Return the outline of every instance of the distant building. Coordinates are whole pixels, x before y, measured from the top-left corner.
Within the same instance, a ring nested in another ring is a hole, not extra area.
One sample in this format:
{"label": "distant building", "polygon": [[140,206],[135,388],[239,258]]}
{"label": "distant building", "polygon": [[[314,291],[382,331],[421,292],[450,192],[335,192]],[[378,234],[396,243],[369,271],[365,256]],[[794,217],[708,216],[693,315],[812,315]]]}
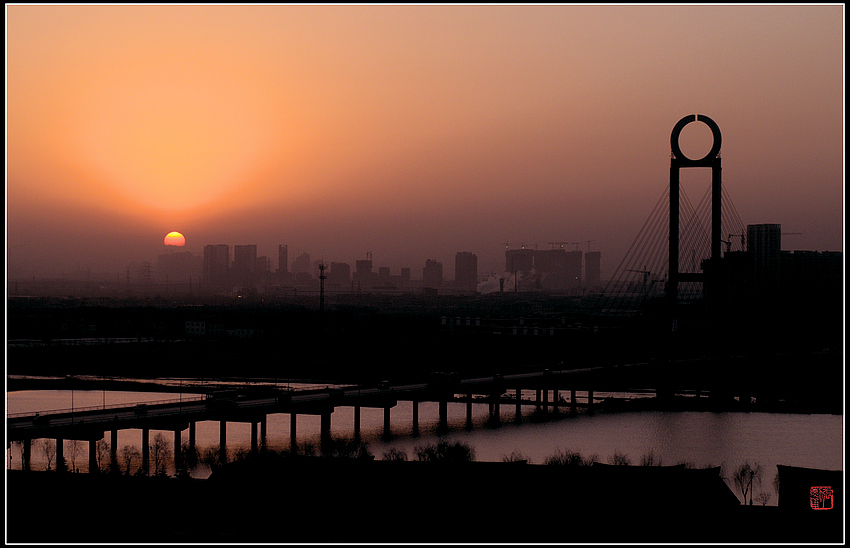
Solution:
{"label": "distant building", "polygon": [[330,285],[337,285],[346,290],[351,281],[351,269],[349,264],[344,263],[330,262],[330,268],[327,274],[327,283]]}
{"label": "distant building", "polygon": [[278,277],[281,278],[288,272],[288,245],[279,245],[278,262]]}
{"label": "distant building", "polygon": [[156,281],[161,284],[166,283],[170,284],[181,283],[199,282],[203,271],[203,258],[194,255],[190,252],[172,252],[159,255],[156,270]]}
{"label": "distant building", "polygon": [[257,246],[252,244],[250,245],[234,245],[234,258],[232,272],[233,280],[236,284],[245,285],[252,285],[255,281],[255,277],[257,262]]}
{"label": "distant building", "polygon": [[750,254],[753,289],[759,293],[774,294],[780,289],[780,262],[781,240],[781,225],[776,224],[747,225],[747,249]]}
{"label": "distant building", "polygon": [[531,272],[534,266],[534,250],[528,249],[517,249],[513,250],[506,250],[505,254],[506,262],[505,271],[511,273],[520,273],[527,274]]}
{"label": "distant building", "polygon": [[375,281],[373,278],[373,274],[372,270],[373,266],[371,258],[366,260],[356,260],[355,265],[355,271],[353,275],[353,282],[356,287],[370,287],[374,285]]}
{"label": "distant building", "polygon": [[587,288],[592,288],[601,286],[601,252],[587,252],[585,255],[585,281],[584,286]]}
{"label": "distant building", "polygon": [[442,263],[432,259],[427,259],[423,271],[423,287],[436,288],[442,286],[443,276],[443,270]]}
{"label": "distant building", "polygon": [[292,265],[292,271],[297,274],[298,273],[311,273],[311,264],[310,255],[306,252],[301,254],[293,260]]}
{"label": "distant building", "polygon": [[477,268],[478,262],[477,255],[470,252],[458,252],[455,257],[455,283],[459,289],[472,291],[476,291],[478,282],[478,273]]}
{"label": "distant building", "polygon": [[209,286],[224,285],[228,284],[228,278],[230,267],[230,253],[228,244],[216,244],[214,245],[207,245],[204,247],[203,270],[203,278],[204,284]]}

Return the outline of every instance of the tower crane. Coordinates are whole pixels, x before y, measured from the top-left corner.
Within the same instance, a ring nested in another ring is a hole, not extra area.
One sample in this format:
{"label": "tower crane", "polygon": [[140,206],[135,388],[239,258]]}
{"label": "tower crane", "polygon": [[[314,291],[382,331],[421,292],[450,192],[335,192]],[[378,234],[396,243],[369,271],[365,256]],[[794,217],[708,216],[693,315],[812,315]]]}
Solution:
{"label": "tower crane", "polygon": [[594,240],[589,240],[585,243],[587,243],[588,249],[588,254],[590,251],[590,243],[596,241]]}
{"label": "tower crane", "polygon": [[644,276],[644,284],[646,284],[649,280],[649,275],[650,277],[651,272],[647,270],[626,269],[626,271],[631,272],[642,273]]}
{"label": "tower crane", "polygon": [[[558,245],[562,248],[566,245],[570,243],[568,242],[549,242],[550,245],[555,246],[553,245]],[[553,248],[554,250],[554,247]]]}

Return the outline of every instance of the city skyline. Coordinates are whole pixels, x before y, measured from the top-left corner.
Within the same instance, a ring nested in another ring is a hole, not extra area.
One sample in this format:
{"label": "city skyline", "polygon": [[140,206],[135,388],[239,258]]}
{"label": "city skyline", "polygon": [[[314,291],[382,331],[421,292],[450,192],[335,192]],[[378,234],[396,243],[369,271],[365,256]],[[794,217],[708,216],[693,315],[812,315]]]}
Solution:
{"label": "city skyline", "polygon": [[[207,243],[253,244],[274,262],[278,244],[307,251],[315,258],[351,263],[373,252],[377,265],[418,270],[430,258],[452,269],[457,250],[476,253],[479,274],[501,270],[505,243],[550,249],[552,241],[569,241],[568,249],[602,251],[602,279],[610,277],[668,184],[670,132],[677,120],[691,113],[710,115],[723,132],[724,187],[745,224],[776,223],[795,235],[783,242],[783,249],[843,250],[843,6],[45,6],[7,5],[7,277],[53,276],[87,270],[123,273],[128,262],[156,258],[163,250],[163,235],[176,230],[186,236],[185,250],[199,254]],[[682,131],[683,151],[701,150],[711,137],[696,123]],[[694,204],[701,198],[710,176],[699,173],[683,178],[683,187]]]}

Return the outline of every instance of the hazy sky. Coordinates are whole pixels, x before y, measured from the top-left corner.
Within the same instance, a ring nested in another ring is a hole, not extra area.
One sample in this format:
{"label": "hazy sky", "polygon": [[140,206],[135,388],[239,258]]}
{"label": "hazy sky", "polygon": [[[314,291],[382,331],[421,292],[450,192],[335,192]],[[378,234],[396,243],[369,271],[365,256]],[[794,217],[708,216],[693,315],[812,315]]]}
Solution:
{"label": "hazy sky", "polygon": [[[480,6],[6,5],[7,266],[11,276],[84,270],[123,272],[130,261],[155,260],[169,231],[183,232],[187,250],[201,255],[204,244],[258,244],[258,254],[276,258],[278,243],[328,261],[353,263],[371,250],[375,266],[410,267],[417,278],[427,258],[443,261],[446,278],[453,278],[455,252],[471,251],[479,255],[479,274],[504,268],[505,242],[551,248],[550,241],[571,242],[567,249],[602,251],[603,278],[612,274],[669,183],[670,130],[686,114],[708,114],[722,129],[723,184],[744,224],[781,223],[783,231],[803,233],[783,239],[783,249],[842,250],[844,169],[844,5],[655,6]],[[703,124],[689,124],[681,137],[685,154],[699,156],[710,147],[710,132]],[[693,203],[708,189],[710,170],[690,170],[682,183]]]}

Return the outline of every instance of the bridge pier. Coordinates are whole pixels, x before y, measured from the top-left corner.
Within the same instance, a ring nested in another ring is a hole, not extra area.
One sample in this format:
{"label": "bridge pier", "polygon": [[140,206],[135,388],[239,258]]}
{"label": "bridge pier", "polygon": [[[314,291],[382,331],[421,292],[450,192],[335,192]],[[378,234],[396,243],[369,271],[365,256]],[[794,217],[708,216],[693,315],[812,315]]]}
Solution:
{"label": "bridge pier", "polygon": [[588,390],[588,411],[589,415],[594,413],[593,391],[594,390]]}
{"label": "bridge pier", "polygon": [[99,466],[98,468],[97,458],[96,445],[97,441],[93,439],[88,440],[89,464],[89,474],[95,474],[99,472]]}
{"label": "bridge pier", "polygon": [[183,456],[181,451],[182,449],[182,433],[179,428],[175,428],[173,432],[174,436],[174,445],[173,454],[174,458],[175,474],[179,471]]}
{"label": "bridge pier", "polygon": [[388,407],[384,407],[383,412],[384,424],[383,435],[385,439],[389,439],[391,436],[391,407],[387,406]]}
{"label": "bridge pier", "polygon": [[571,414],[576,414],[577,412],[576,397],[576,390],[571,388],[570,393],[570,399],[571,405],[570,410]]}
{"label": "bridge pier", "polygon": [[538,412],[542,411],[541,410],[541,390],[537,388],[536,393],[536,405],[535,410]]}
{"label": "bridge pier", "polygon": [[498,399],[501,394],[493,394],[491,397],[490,416],[489,418],[492,424],[497,424],[500,422],[500,403]]}
{"label": "bridge pier", "polygon": [[23,439],[22,442],[22,470],[26,471],[30,471],[31,461],[31,439]]}
{"label": "bridge pier", "polygon": [[354,415],[354,438],[359,441],[361,436],[361,407],[358,405],[354,405],[353,411]]}
{"label": "bridge pier", "polygon": [[448,426],[447,415],[447,400],[442,398],[439,402],[439,430],[443,431],[447,430]]}
{"label": "bridge pier", "polygon": [[227,461],[226,436],[226,420],[220,420],[220,439],[219,456],[219,460],[221,464],[225,464]]}
{"label": "bridge pier", "polygon": [[261,447],[264,451],[266,449],[267,439],[267,415],[263,414],[260,421],[260,441]]}
{"label": "bridge pier", "polygon": [[331,440],[331,412],[326,411],[321,413],[320,434],[320,443],[323,452],[327,449]]}
{"label": "bridge pier", "polygon": [[65,462],[64,455],[64,438],[56,438],[56,468],[57,472],[66,472]]}
{"label": "bridge pier", "polygon": [[150,453],[150,436],[148,428],[142,428],[142,474],[148,477],[149,473]]}
{"label": "bridge pier", "polygon": [[196,449],[196,424],[193,420],[189,424],[189,434],[188,438],[189,453],[191,461],[190,462],[194,465],[196,461],[197,452]]}
{"label": "bridge pier", "polygon": [[297,450],[297,431],[296,427],[297,421],[297,414],[293,412],[290,415],[290,452],[293,453]]}
{"label": "bridge pier", "polygon": [[418,421],[419,423],[418,412],[418,401],[414,400],[410,403],[412,403],[412,432],[413,436],[418,436],[419,432],[419,426]]}
{"label": "bridge pier", "polygon": [[250,423],[251,435],[251,452],[256,455],[258,451],[258,433],[259,421],[253,421]]}
{"label": "bridge pier", "polygon": [[[467,394],[466,411],[466,428],[471,429],[473,425],[472,414],[472,399],[473,395],[471,394]],[[492,405],[491,403],[490,413],[492,414]]]}
{"label": "bridge pier", "polygon": [[558,390],[557,388],[553,388],[552,393],[552,412],[556,414],[559,410],[558,403]]}
{"label": "bridge pier", "polygon": [[515,413],[517,422],[522,418],[521,399],[522,392],[521,388],[517,388],[515,397],[516,401],[516,408]]}
{"label": "bridge pier", "polygon": [[[110,431],[110,473],[116,474],[120,473],[118,465],[117,453],[118,437],[118,430],[114,429]],[[58,448],[58,441],[57,446]]]}

